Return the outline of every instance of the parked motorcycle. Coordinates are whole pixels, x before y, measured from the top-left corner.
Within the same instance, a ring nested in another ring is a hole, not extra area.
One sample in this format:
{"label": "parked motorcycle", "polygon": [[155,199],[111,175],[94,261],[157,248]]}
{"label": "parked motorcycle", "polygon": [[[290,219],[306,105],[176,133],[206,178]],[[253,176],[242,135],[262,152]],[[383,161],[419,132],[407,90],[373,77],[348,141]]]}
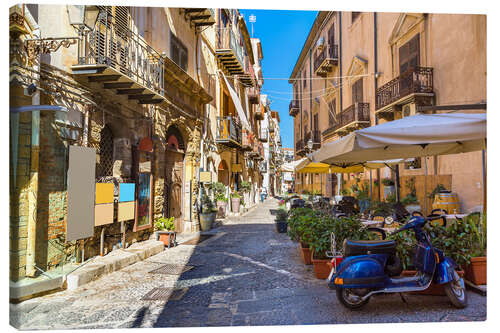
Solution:
{"label": "parked motorcycle", "polygon": [[414,266],[417,270],[417,275],[410,277],[400,277],[402,267],[399,259],[396,255],[396,243],[392,240],[370,241],[358,241],[344,240],[344,258],[338,267],[333,268],[327,281],[330,288],[335,288],[338,299],[345,306],[350,309],[357,309],[367,304],[371,296],[378,293],[395,293],[426,290],[432,283],[444,285],[445,292],[453,305],[458,308],[463,308],[467,306],[467,298],[463,278],[459,277],[456,271],[457,266],[451,258],[444,256],[442,251],[433,247],[430,238],[422,229],[428,221],[445,218],[441,216],[433,216],[425,218],[420,216],[413,216],[408,223],[393,233],[397,233],[406,230],[414,230],[417,243],[415,250]]}

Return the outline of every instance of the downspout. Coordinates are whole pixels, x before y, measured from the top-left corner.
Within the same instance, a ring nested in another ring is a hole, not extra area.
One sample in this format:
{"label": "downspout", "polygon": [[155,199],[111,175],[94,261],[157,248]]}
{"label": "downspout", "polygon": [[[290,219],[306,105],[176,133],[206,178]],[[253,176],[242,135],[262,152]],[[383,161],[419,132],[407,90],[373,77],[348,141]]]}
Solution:
{"label": "downspout", "polygon": [[[377,25],[377,14],[378,13],[374,12],[374,74],[375,72],[374,79],[374,83],[375,105],[376,108],[376,92],[378,88],[377,77],[378,79],[378,46]],[[379,184],[377,188],[378,192],[378,199],[380,202],[380,191],[381,187],[380,174],[380,170],[378,167],[377,172],[377,178],[378,184]],[[374,114],[375,125],[379,124],[378,123],[378,118]],[[399,174],[399,171],[397,168],[398,172]],[[397,186],[399,185],[398,183]]]}
{"label": "downspout", "polygon": [[[200,161],[201,165],[205,166],[204,160],[205,156],[204,155],[204,141],[206,133],[206,110],[208,105],[204,104],[202,107],[203,111],[203,127],[202,131],[200,138]],[[198,30],[195,30],[196,42],[196,49],[195,51],[197,79],[199,85],[201,86],[200,81],[201,74],[200,61],[200,53],[199,49],[200,38],[200,34]],[[198,164],[198,172],[197,176],[198,188],[198,196],[197,200],[198,212],[198,223],[200,223],[200,215],[202,211],[201,202],[202,204],[202,193],[203,195],[202,187],[200,181],[200,176],[201,168]]]}
{"label": "downspout", "polygon": [[[339,67],[340,79],[339,86],[340,84],[339,104],[340,110],[342,113],[343,107],[343,91],[342,87],[343,85],[342,80],[343,82],[342,75],[343,75],[342,70],[342,26],[341,17],[342,13],[340,10],[338,13],[338,20],[339,42]],[[337,196],[340,196],[341,187],[342,183],[342,175],[341,173],[337,173]]]}
{"label": "downspout", "polygon": [[[35,252],[36,254],[36,234],[37,212],[38,183],[39,163],[39,158],[40,114],[40,110],[32,110],[31,138],[31,148],[30,171],[28,202],[27,235],[26,268],[26,276],[31,277],[35,277],[36,273]],[[33,68],[35,73],[33,78],[37,81],[39,80],[40,60],[39,54],[34,62]],[[32,95],[32,105],[40,105],[40,91],[38,90]],[[37,38],[40,38],[40,31],[37,25],[33,31],[33,35]],[[31,17],[31,15],[26,16]]]}

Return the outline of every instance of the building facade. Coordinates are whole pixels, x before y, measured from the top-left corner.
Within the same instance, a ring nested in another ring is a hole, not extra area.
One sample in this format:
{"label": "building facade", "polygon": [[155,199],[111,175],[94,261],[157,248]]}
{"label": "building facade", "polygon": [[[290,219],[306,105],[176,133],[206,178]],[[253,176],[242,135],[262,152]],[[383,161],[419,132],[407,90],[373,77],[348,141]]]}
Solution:
{"label": "building facade", "polygon": [[[251,191],[245,194],[245,206],[257,203],[262,180],[259,169],[264,159],[264,147],[258,136],[265,111],[260,102],[260,89],[263,85],[261,62],[264,54],[259,40],[250,38],[243,18],[237,10],[202,8],[163,8],[111,6],[18,5],[10,8],[10,100],[11,112],[10,181],[10,278],[13,282],[40,275],[40,271],[52,271],[65,264],[83,261],[96,255],[104,255],[113,249],[153,237],[154,223],[160,217],[174,217],[176,232],[194,232],[199,230],[198,214],[200,205],[200,171],[211,171],[211,180],[225,183],[228,193],[238,189],[243,180],[251,183]],[[74,225],[67,208],[76,202],[68,192],[68,170],[74,163],[72,152],[74,147],[82,148],[95,158],[95,187],[90,194],[93,198],[91,235],[70,238],[67,233]],[[130,204],[133,214],[127,218],[119,213],[126,186],[132,186]],[[103,188],[111,189],[109,201],[99,202]],[[101,216],[101,209],[109,213],[106,218]]]}
{"label": "building facade", "polygon": [[[295,154],[297,159],[310,150],[314,150],[355,130],[420,113],[451,112],[485,112],[486,94],[486,15],[350,12],[319,12],[296,63],[289,81],[293,85],[294,99],[290,102],[289,113],[294,119]],[[462,212],[477,209],[482,203],[484,182],[481,171],[484,167],[484,152],[474,152],[465,154],[418,158],[398,166],[403,194],[405,179],[414,177],[420,182],[441,182],[459,196]],[[297,176],[296,185],[298,190],[318,190],[329,196],[336,195],[337,176],[333,175],[306,175]],[[364,173],[364,178],[375,182],[383,178],[393,177],[394,170],[385,168],[380,170]],[[374,187],[372,199],[381,199],[382,186]],[[342,182],[345,186],[353,179],[353,175],[344,175]],[[426,200],[421,192],[419,199]]]}

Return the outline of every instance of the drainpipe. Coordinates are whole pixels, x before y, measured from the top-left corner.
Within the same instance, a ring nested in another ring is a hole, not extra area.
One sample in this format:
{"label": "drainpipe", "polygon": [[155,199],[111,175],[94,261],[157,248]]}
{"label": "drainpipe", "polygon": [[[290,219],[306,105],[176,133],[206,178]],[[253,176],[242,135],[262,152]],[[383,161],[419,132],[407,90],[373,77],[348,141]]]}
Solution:
{"label": "drainpipe", "polygon": [[[377,75],[378,65],[378,47],[377,24],[377,14],[378,13],[374,12],[374,74],[375,72],[374,79],[374,83],[375,103],[376,106],[376,93],[378,86],[377,81],[378,73]],[[381,187],[380,176],[380,169],[377,169],[377,180],[379,184],[377,188],[378,192],[378,198],[380,201],[380,191]],[[396,193],[400,192],[398,191],[399,183],[399,177],[397,177],[396,192]],[[378,122],[378,119],[375,114],[374,117],[375,123],[377,126]],[[399,174],[399,170],[400,169],[396,168],[398,174]],[[399,197],[397,197],[397,198],[399,202]]]}
{"label": "drainpipe", "polygon": [[[35,261],[36,243],[37,204],[38,190],[39,155],[40,115],[40,110],[32,110],[31,139],[31,155],[29,188],[28,199],[27,239],[26,264],[26,276],[33,277],[36,275]],[[39,55],[34,62],[34,80],[39,81],[40,60]],[[40,93],[38,89],[32,96],[32,105],[40,105]],[[35,37],[40,38],[40,32],[38,26],[33,34]]]}
{"label": "drainpipe", "polygon": [[[342,13],[340,10],[338,13],[338,17],[339,45],[339,66],[340,78],[339,87],[340,85],[339,103],[340,111],[344,110],[343,109],[343,91],[342,87],[343,85],[342,80],[343,82],[342,75],[343,75],[342,70],[342,26],[341,17]],[[337,173],[337,196],[340,196],[341,187],[342,179],[342,175],[341,173]]]}
{"label": "drainpipe", "polygon": [[[200,179],[201,165],[205,165],[204,143],[206,132],[206,120],[208,104],[207,106],[206,104],[202,106],[204,114],[203,115],[203,127],[202,132],[200,138],[200,164],[198,167],[197,182],[198,180],[198,196],[197,200],[198,212],[198,223],[200,223],[200,215],[202,211],[202,200],[203,191],[201,186]],[[200,41],[200,32],[197,30],[195,30],[196,40],[196,48],[195,52],[197,77],[198,84],[200,84],[201,71],[200,64],[200,49],[199,45]]]}

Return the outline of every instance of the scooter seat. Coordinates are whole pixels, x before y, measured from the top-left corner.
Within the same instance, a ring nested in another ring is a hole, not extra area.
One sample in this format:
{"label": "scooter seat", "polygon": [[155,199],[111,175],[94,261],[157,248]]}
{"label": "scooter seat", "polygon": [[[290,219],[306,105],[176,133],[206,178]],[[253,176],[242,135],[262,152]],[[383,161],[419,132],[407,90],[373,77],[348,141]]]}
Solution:
{"label": "scooter seat", "polygon": [[391,240],[347,240],[347,238],[344,242],[344,253],[345,257],[352,256],[364,255],[369,254],[395,254],[396,246],[395,241]]}

